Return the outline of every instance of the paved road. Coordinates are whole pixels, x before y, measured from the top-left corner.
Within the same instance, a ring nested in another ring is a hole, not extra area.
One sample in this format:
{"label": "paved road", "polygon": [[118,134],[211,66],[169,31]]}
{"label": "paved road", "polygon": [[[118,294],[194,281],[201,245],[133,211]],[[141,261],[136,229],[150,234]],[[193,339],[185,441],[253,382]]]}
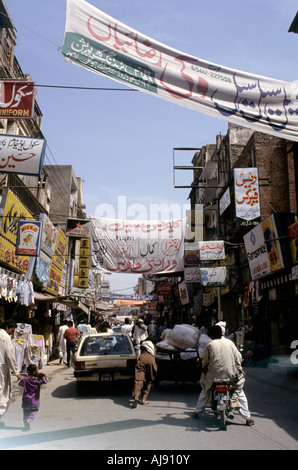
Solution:
{"label": "paved road", "polygon": [[0,449],[25,450],[104,450],[114,458],[115,452],[129,450],[148,450],[166,453],[174,450],[186,455],[187,451],[219,449],[275,450],[298,449],[298,429],[297,425],[298,395],[292,391],[273,387],[251,376],[247,377],[246,391],[255,426],[245,427],[243,419],[239,416],[229,425],[227,431],[219,431],[217,421],[211,412],[207,412],[198,420],[193,419],[192,414],[199,392],[199,384],[178,384],[163,382],[158,389],[152,388],[149,406],[140,406],[131,410],[130,389],[122,386],[92,390],[84,397],[77,397],[72,371],[62,366],[54,368],[49,385],[43,386],[41,393],[41,408],[29,431],[25,432],[23,426],[20,393],[15,395],[13,402],[4,418],[5,427],[0,430]]}

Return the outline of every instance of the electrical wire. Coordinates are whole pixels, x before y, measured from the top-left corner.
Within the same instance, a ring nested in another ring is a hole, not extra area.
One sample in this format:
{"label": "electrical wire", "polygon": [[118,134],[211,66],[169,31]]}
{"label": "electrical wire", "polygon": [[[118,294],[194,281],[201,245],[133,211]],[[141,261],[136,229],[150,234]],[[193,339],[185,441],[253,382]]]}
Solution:
{"label": "electrical wire", "polygon": [[128,88],[120,88],[100,87],[86,87],[78,86],[58,85],[46,85],[34,84],[35,87],[51,88],[64,89],[88,90],[99,91],[123,91],[136,92],[140,90]]}

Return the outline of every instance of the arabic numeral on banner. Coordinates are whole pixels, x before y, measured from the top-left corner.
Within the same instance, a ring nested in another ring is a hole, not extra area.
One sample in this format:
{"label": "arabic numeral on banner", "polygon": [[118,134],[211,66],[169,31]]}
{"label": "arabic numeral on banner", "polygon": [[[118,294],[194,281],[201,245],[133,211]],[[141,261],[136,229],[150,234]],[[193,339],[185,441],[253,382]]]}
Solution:
{"label": "arabic numeral on banner", "polygon": [[198,72],[203,74],[208,75],[208,71],[204,69],[197,67],[199,66],[192,65],[191,68],[193,71]]}

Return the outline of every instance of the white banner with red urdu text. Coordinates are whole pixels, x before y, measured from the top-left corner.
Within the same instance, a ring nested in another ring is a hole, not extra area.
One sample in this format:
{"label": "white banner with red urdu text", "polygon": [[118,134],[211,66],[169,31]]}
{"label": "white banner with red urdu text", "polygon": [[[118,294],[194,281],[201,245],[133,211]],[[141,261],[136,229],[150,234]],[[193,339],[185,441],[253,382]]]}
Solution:
{"label": "white banner with red urdu text", "polygon": [[92,217],[91,219],[91,234],[90,238],[91,256],[91,267],[100,267],[110,272],[125,273],[140,273],[140,274],[165,272],[166,273],[183,271],[184,265],[184,247],[185,219],[161,220],[156,221],[120,220]]}
{"label": "white banner with red urdu text", "polygon": [[62,53],[68,61],[127,85],[136,89],[202,113],[262,132],[298,142],[298,82],[286,82],[244,72],[202,60],[169,47],[138,32],[106,14],[84,0],[66,0],[66,16],[64,40]]}

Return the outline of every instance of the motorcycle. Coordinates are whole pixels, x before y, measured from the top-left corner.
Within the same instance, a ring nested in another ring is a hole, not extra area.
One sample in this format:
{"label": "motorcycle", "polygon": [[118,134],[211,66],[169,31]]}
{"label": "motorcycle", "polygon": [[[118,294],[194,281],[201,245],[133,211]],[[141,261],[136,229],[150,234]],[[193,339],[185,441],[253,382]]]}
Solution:
{"label": "motorcycle", "polygon": [[213,382],[212,391],[212,396],[211,407],[214,412],[219,420],[219,430],[226,430],[227,419],[234,419],[233,408],[231,408],[231,397],[233,393],[234,388],[230,382],[221,380]]}

